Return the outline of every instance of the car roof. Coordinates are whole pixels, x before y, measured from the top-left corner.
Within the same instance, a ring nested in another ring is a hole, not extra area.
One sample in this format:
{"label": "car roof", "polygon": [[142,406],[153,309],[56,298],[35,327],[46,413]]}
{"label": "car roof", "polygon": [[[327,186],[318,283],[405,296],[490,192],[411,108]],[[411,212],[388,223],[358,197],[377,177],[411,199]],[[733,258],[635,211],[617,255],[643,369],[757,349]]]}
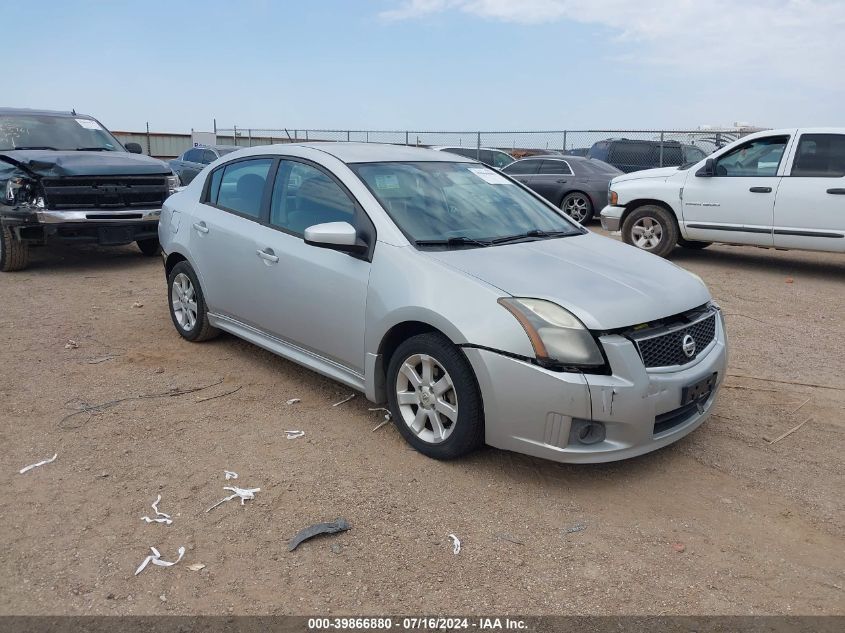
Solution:
{"label": "car roof", "polygon": [[539,154],[528,156],[518,159],[518,161],[535,160],[554,160],[572,162],[584,162],[595,161],[595,159],[575,155],[547,154]]}
{"label": "car roof", "polygon": [[[333,156],[344,163],[393,162],[419,161],[436,162],[474,162],[472,159],[431,149],[400,145],[373,143],[339,142],[316,142],[310,143],[294,144],[298,146],[318,150]],[[275,146],[281,149],[290,146],[288,143],[283,145]]]}
{"label": "car roof", "polygon": [[442,151],[446,151],[454,149],[480,150],[485,151],[496,151],[504,153],[508,153],[506,151],[501,149],[488,147],[460,146],[449,145],[447,146],[430,146],[429,148],[433,150]]}
{"label": "car roof", "polygon": [[60,117],[75,117],[94,118],[89,115],[81,113],[77,113],[72,111],[56,111],[39,109],[21,108],[0,107],[0,116],[5,115],[46,115]]}

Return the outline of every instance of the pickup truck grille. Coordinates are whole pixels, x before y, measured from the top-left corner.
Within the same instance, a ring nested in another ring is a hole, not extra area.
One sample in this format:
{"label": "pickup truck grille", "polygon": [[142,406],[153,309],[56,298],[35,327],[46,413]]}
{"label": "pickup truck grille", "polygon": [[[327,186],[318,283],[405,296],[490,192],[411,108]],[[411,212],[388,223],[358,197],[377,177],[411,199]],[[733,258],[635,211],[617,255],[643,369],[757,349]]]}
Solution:
{"label": "pickup truck grille", "polygon": [[[693,361],[713,340],[715,336],[716,320],[716,312],[708,311],[689,317],[686,323],[681,322],[637,331],[630,335],[631,339],[637,346],[646,368],[653,368],[683,365]],[[695,343],[693,354],[689,355],[684,351],[684,341],[688,334]]]}
{"label": "pickup truck grille", "polygon": [[98,176],[96,177],[71,177],[59,179],[46,179],[42,180],[47,208],[51,210],[90,209],[116,209],[151,208],[160,206],[169,195],[166,176]]}

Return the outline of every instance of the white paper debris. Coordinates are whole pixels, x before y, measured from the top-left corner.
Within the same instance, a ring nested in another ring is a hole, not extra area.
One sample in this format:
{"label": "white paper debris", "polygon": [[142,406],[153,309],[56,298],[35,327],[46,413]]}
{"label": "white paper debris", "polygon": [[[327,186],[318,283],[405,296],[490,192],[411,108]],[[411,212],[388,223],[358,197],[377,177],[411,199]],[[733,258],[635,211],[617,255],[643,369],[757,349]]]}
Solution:
{"label": "white paper debris", "polygon": [[188,569],[192,571],[199,571],[205,568],[207,566],[204,564],[200,563],[196,563],[189,566]]}
{"label": "white paper debris", "polygon": [[287,439],[296,439],[304,436],[305,432],[301,430],[287,430],[285,431]]}
{"label": "white paper debris", "polygon": [[57,459],[57,452],[52,458],[46,459],[36,463],[26,466],[19,470],[19,474],[23,474],[32,469],[51,463]]}
{"label": "white paper debris", "polygon": [[158,504],[161,500],[161,495],[159,494],[156,500],[151,505],[156,515],[155,519],[148,516],[141,517],[147,524],[152,523],[162,523],[169,525],[173,523],[170,515],[159,511]]}
{"label": "white paper debris", "polygon": [[459,538],[454,534],[448,534],[448,536],[453,542],[453,554],[458,555],[461,550],[461,542]]}
{"label": "white paper debris", "polygon": [[63,348],[68,349],[75,349],[79,348],[79,344],[74,340],[68,340]]}
{"label": "white paper debris", "polygon": [[232,471],[224,470],[224,475],[226,480],[236,479],[238,478],[238,474],[237,473]]}
{"label": "white paper debris", "polygon": [[154,547],[150,547],[152,554],[146,557],[144,560],[136,570],[135,574],[136,576],[140,573],[151,563],[156,566],[169,567],[174,565],[181,561],[185,553],[185,547],[183,546],[178,548],[178,558],[172,562],[161,560],[161,553]]}
{"label": "white paper debris", "polygon": [[229,486],[222,488],[233,492],[233,494],[222,499],[207,509],[206,512],[209,512],[213,509],[226,502],[234,499],[240,496],[241,505],[245,505],[245,500],[251,500],[255,498],[255,494],[261,490],[260,488],[250,489],[246,489],[233,486]]}
{"label": "white paper debris", "polygon": [[332,405],[334,407],[340,406],[341,405],[349,401],[350,401],[356,397],[356,394],[352,393],[354,394],[352,394],[346,398]]}
{"label": "white paper debris", "polygon": [[293,398],[286,401],[287,406],[288,405],[292,405],[300,402],[302,401],[298,398]]}

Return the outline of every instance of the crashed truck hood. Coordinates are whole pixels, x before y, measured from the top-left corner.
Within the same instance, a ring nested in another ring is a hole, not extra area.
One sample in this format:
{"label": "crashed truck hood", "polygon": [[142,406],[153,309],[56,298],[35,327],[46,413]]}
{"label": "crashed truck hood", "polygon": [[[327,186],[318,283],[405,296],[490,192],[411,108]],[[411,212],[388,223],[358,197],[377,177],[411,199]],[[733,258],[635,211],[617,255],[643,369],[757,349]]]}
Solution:
{"label": "crashed truck hood", "polygon": [[164,162],[148,156],[119,151],[110,152],[92,151],[16,150],[0,152],[0,161],[17,166],[24,171],[42,177],[132,175],[171,174],[171,169]]}
{"label": "crashed truck hood", "polygon": [[707,303],[711,298],[708,290],[699,279],[664,259],[611,239],[591,234],[542,240],[494,247],[461,249],[446,251],[426,251],[426,255],[477,278],[513,296],[549,300],[573,312],[590,330],[610,330],[644,323],[680,313]]}

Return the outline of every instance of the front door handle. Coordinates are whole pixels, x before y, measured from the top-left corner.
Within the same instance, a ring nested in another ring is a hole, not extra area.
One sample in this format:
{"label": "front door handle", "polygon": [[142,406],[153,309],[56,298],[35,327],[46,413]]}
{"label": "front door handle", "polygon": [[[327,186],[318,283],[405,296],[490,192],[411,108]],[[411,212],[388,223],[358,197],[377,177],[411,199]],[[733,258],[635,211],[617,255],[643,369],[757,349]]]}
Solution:
{"label": "front door handle", "polygon": [[752,187],[748,190],[753,193],[770,193],[772,192],[772,188],[770,187]]}
{"label": "front door handle", "polygon": [[261,258],[271,263],[278,263],[279,257],[275,255],[271,249],[267,249],[265,250],[257,250],[257,255]]}
{"label": "front door handle", "polygon": [[558,179],[556,182],[560,184],[563,184],[567,182],[567,180],[563,179]]}
{"label": "front door handle", "polygon": [[193,223],[193,228],[197,230],[199,232],[203,234],[207,234],[209,231],[209,229],[204,222]]}
{"label": "front door handle", "polygon": [[838,195],[845,195],[845,188],[830,188],[832,189],[827,189],[827,193],[829,194]]}

